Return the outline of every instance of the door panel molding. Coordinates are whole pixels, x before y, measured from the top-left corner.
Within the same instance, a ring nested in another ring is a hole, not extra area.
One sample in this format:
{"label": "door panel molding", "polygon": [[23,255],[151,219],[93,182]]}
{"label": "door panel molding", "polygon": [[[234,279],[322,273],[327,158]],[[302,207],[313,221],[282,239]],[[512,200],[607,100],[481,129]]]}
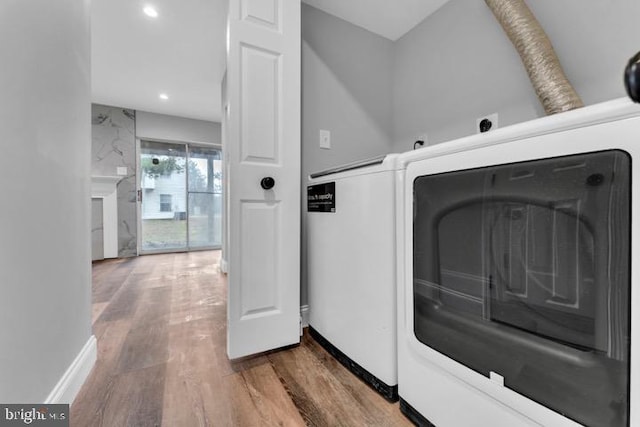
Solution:
{"label": "door panel molding", "polygon": [[265,28],[269,30],[281,32],[281,19],[280,14],[282,6],[281,3],[282,0],[242,0],[242,20]]}
{"label": "door panel molding", "polygon": [[280,94],[282,85],[281,60],[282,56],[278,53],[247,44],[241,43],[241,99],[241,142],[243,162],[250,162],[279,163],[280,146],[282,139],[281,116],[281,98]]}

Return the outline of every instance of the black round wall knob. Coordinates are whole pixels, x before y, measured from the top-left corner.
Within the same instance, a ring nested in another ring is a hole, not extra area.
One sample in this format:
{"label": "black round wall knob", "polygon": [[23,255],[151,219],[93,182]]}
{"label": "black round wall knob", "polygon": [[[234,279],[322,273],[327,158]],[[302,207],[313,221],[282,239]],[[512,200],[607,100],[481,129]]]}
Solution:
{"label": "black round wall knob", "polygon": [[631,99],[635,102],[640,103],[640,51],[635,56],[631,58],[625,69],[625,75],[624,80],[627,93]]}
{"label": "black round wall knob", "polygon": [[479,129],[481,133],[487,132],[490,130],[491,130],[493,124],[492,123],[489,119],[485,118],[479,123]]}
{"label": "black round wall knob", "polygon": [[273,188],[275,184],[275,180],[271,177],[264,177],[260,182],[261,187],[265,190],[268,190]]}

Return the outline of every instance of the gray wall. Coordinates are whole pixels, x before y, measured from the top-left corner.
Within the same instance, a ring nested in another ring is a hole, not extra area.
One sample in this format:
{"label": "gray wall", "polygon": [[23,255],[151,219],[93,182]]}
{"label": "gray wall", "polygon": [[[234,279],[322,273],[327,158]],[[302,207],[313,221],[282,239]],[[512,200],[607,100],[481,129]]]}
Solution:
{"label": "gray wall", "polygon": [[0,72],[0,142],[4,155],[0,157],[1,189],[4,201],[0,214],[0,403],[43,402],[91,336],[90,207],[90,98],[90,37],[89,2],[85,0],[54,2],[47,0],[1,2],[0,13],[0,56],[4,60]]}
{"label": "gray wall", "polygon": [[[310,173],[348,162],[390,152],[392,124],[391,84],[392,78],[393,43],[388,40],[304,4],[302,10],[302,188],[303,193],[302,238],[302,276],[301,303],[307,304],[306,279],[306,181]],[[319,129],[331,130],[331,150],[319,149]]]}
{"label": "gray wall", "polygon": [[95,104],[92,107],[92,153],[91,170],[93,176],[117,176],[117,167],[127,167],[127,174],[117,183],[118,219],[118,257],[124,257],[137,256],[136,171],[135,114],[133,110]]}
{"label": "gray wall", "polygon": [[[394,48],[393,108],[394,118],[394,151],[399,152],[409,150],[417,136],[426,131],[430,142],[435,143],[475,133],[476,118],[495,112],[499,113],[499,123],[501,127],[543,116],[544,112],[533,90],[517,52],[484,2],[475,0],[452,0],[396,42]],[[567,0],[563,1],[527,1],[529,5],[551,40],[569,79],[587,105],[624,96],[622,73],[627,60],[640,48],[640,33],[637,29],[637,18],[640,14],[640,3],[636,0],[617,0],[606,2],[595,0]]]}
{"label": "gray wall", "polygon": [[221,127],[220,123],[201,120],[197,120],[141,111],[136,111],[136,137],[142,139],[160,140],[202,143],[221,144]]}
{"label": "gray wall", "polygon": [[[484,2],[476,0],[451,0],[395,43],[306,5],[302,9],[302,187],[303,191],[302,268],[302,304],[307,303],[306,280],[306,194],[306,180],[309,173],[347,162],[389,152],[402,152],[412,149],[414,140],[426,133],[429,143],[438,143],[475,133],[476,118],[498,112],[500,127],[542,117],[544,113],[516,50]],[[636,0],[617,0],[606,2],[595,0],[566,0],[561,2],[541,1],[527,2],[552,41],[567,75],[587,105],[624,96],[622,73],[627,60],[640,48],[640,34],[637,30],[637,18],[640,14],[640,2]],[[329,129],[332,134],[332,150],[323,150],[318,147],[319,129]]]}

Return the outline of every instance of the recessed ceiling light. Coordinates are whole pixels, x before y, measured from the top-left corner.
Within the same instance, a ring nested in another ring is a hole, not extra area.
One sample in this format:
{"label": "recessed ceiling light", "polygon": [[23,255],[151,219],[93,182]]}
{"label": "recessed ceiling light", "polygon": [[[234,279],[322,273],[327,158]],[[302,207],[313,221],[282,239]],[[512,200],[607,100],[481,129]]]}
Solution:
{"label": "recessed ceiling light", "polygon": [[165,93],[161,93],[160,95],[159,93],[159,98],[163,100],[168,100],[169,98],[169,96]]}
{"label": "recessed ceiling light", "polygon": [[153,18],[157,18],[158,17],[158,13],[156,9],[152,6],[148,5],[144,7],[143,12],[148,16]]}

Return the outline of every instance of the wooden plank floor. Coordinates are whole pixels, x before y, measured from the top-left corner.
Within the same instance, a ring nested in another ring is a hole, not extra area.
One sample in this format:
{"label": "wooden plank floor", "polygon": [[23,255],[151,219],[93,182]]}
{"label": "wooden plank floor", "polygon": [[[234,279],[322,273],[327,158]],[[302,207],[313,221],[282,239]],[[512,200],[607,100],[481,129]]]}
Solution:
{"label": "wooden plank floor", "polygon": [[306,333],[300,346],[230,362],[226,356],[226,278],[218,273],[219,251],[189,253],[154,255],[95,263],[93,267],[93,329],[98,342],[98,360],[94,369],[71,407],[71,426],[170,426],[175,427],[210,426],[411,426],[396,404],[390,404],[339,364]]}

